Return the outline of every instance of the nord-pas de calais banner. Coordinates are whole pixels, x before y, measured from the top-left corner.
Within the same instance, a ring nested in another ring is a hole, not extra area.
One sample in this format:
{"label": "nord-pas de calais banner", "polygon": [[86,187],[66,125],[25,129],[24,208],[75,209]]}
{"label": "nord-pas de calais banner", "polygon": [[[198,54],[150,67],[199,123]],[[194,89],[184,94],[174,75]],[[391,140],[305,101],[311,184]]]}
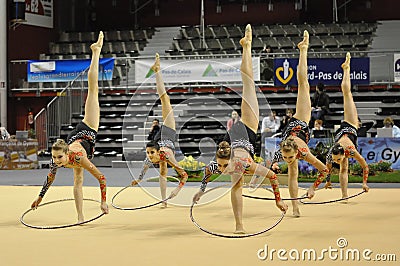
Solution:
{"label": "nord-pas de calais banner", "polygon": [[[343,77],[343,72],[341,65],[345,60],[345,58],[323,58],[319,59],[308,59],[308,80],[311,85],[316,85],[321,82],[325,85],[340,85]],[[297,85],[297,74],[298,59],[282,58],[284,59],[274,59],[274,82],[275,86]],[[350,78],[352,84],[369,84],[370,74],[370,67],[369,58],[352,58],[350,66]]]}
{"label": "nord-pas de calais banner", "polygon": [[400,82],[400,54],[394,54],[394,81],[396,82]]}
{"label": "nord-pas de calais banner", "polygon": [[[66,82],[70,81],[74,79],[83,71],[89,67],[91,61],[89,58],[84,60],[38,60],[40,61],[32,60],[28,61],[28,76],[27,78],[28,82]],[[112,80],[114,65],[114,58],[101,58],[99,62],[99,80]],[[87,80],[87,73],[84,74],[84,80]]]}
{"label": "nord-pas de calais banner", "polygon": [[53,28],[53,15],[54,17],[53,8],[53,0],[25,0],[25,19],[28,21],[23,24],[25,24],[37,26],[49,28]]}
{"label": "nord-pas de calais banner", "polygon": [[[231,59],[194,60],[161,60],[161,69],[164,82],[172,83],[195,82],[217,82],[242,81],[240,72],[241,58],[233,58]],[[154,63],[154,59],[135,60],[135,83],[155,83],[155,77],[154,73],[151,69],[151,67]],[[252,58],[254,79],[256,81],[260,81],[260,58],[257,57]]]}

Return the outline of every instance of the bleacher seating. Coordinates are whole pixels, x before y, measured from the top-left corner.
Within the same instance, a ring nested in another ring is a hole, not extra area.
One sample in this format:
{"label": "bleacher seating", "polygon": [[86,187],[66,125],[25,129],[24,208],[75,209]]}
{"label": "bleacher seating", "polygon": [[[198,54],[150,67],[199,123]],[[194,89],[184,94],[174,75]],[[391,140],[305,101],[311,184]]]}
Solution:
{"label": "bleacher seating", "polygon": [[[304,30],[308,30],[313,37],[311,39],[310,48],[317,48],[316,53],[327,51],[326,49],[331,47],[338,48],[368,48],[372,41],[371,37],[376,28],[376,23],[366,23],[323,24],[301,24],[297,25],[293,24],[282,25],[278,24],[274,25],[253,25],[253,50],[258,53],[264,45],[269,45],[277,52],[286,52],[286,49],[296,49],[296,46],[302,35]],[[240,46],[237,41],[243,36],[241,26],[235,25],[222,25],[220,26],[209,26],[205,28],[205,38],[208,45],[208,50],[212,53],[222,53],[233,49],[240,50]],[[181,30],[181,34],[174,41],[169,52],[174,55],[178,54],[185,55],[189,50],[193,54],[197,54],[197,47],[187,47],[181,52],[175,42],[184,42],[183,40],[200,40],[202,35],[199,26],[184,26]],[[223,43],[220,42],[224,39]],[[220,40],[219,44],[217,40]]]}
{"label": "bleacher seating", "polygon": [[[104,42],[101,57],[113,57],[117,58],[116,66],[114,69],[113,78],[112,82],[106,81],[102,82],[106,85],[111,86],[119,85],[122,80],[126,79],[126,72],[127,61],[118,61],[118,57],[134,56],[138,56],[147,44],[149,39],[154,35],[154,28],[146,28],[148,29],[130,30],[117,30],[104,32]],[[54,59],[58,60],[69,59],[91,59],[91,54],[90,45],[97,39],[98,33],[92,32],[62,32],[58,41],[49,44],[49,54],[41,54],[39,59],[44,60],[50,60]],[[64,84],[58,82],[54,84],[46,84],[45,87],[51,87],[55,89],[59,88],[63,88]],[[24,82],[25,86],[26,87],[32,88],[38,84]]]}
{"label": "bleacher seating", "polygon": [[[363,23],[321,24],[291,24],[283,25],[279,24],[271,25],[253,25],[253,40],[252,47],[255,54],[259,53],[265,45],[270,45],[274,53],[282,53],[275,56],[280,57],[287,56],[296,57],[298,52],[296,45],[301,40],[303,31],[308,30],[311,35],[310,42],[310,57],[332,57],[332,53],[343,53],[337,56],[342,56],[346,51],[351,50],[354,56],[364,56],[372,42],[373,33],[377,27],[376,23]],[[196,55],[237,54],[241,53],[240,39],[243,35],[243,25],[207,25],[205,29],[205,44],[201,44],[201,30],[199,26],[182,26],[179,35],[171,40],[170,50],[165,51],[172,56],[176,55],[187,56]],[[119,57],[138,56],[154,34],[154,28],[135,30],[116,30],[104,32],[105,40],[101,56],[117,58],[112,82],[105,81],[104,84],[111,86],[117,86],[127,79],[127,66],[132,67],[132,62],[118,60]],[[59,41],[49,44],[49,53],[40,55],[40,59],[90,59],[90,44],[97,39],[97,32],[61,32]],[[272,65],[262,61],[261,73],[271,71]],[[263,80],[271,81],[273,75],[262,75]],[[54,88],[61,88],[60,84],[56,83]]]}
{"label": "bleacher seating", "polygon": [[[296,57],[298,53],[297,43],[301,41],[304,30],[308,30],[312,36],[310,39],[310,57],[321,57],[319,58],[332,57],[332,53],[339,57],[343,57],[346,51],[352,51],[353,56],[366,56],[366,52],[372,43],[372,36],[377,27],[377,23],[368,23],[363,22],[359,23],[325,24],[320,23],[316,24],[308,24],[306,23],[297,25],[293,24],[283,25],[278,24],[274,25],[252,25],[253,33],[253,40],[252,45],[253,53],[259,54],[263,47],[268,45],[272,48],[273,52],[278,53],[275,57]],[[182,26],[180,36],[175,37],[167,53],[172,56],[179,55],[183,56],[194,55],[237,54],[241,54],[241,49],[239,41],[243,36],[243,30],[244,26],[234,25],[223,25],[219,26],[209,26],[205,28],[205,45],[201,44],[201,32],[199,26]],[[261,69],[261,73],[266,73],[260,77],[265,81],[272,81],[272,75],[266,74],[271,72],[272,66],[262,61]]]}
{"label": "bleacher seating", "polygon": [[[135,94],[105,94],[100,96],[101,116],[96,149],[98,156],[117,157],[122,158],[123,153],[126,160],[135,160],[144,157],[144,148],[147,141],[147,135],[150,129],[152,118],[159,118],[162,122],[160,102],[155,93],[148,94],[136,92]],[[201,92],[194,93],[184,92],[175,93],[169,92],[171,101],[175,111],[177,134],[177,150],[185,155],[199,155],[201,147],[200,142],[207,137],[218,143],[226,132],[226,123],[233,109],[240,113],[241,96],[229,90],[219,93],[212,93],[213,89],[211,87],[208,93],[206,88]],[[400,96],[400,90],[397,87],[375,92],[371,101],[371,91],[353,91],[353,97],[357,107],[359,116],[362,122],[375,126],[367,130],[369,134],[376,132],[376,127],[382,127],[382,120],[389,115],[396,121],[400,120],[400,112],[397,107]],[[291,89],[269,88],[262,88],[263,93],[258,93],[260,114],[260,121],[272,110],[276,111],[278,116],[283,116],[287,108],[295,109],[297,95],[296,88]],[[339,125],[343,117],[343,96],[339,87],[327,87],[327,92],[330,98],[330,111],[326,118],[324,127],[333,130],[334,125]],[[82,115],[77,115],[72,119],[73,124],[62,128],[62,137],[66,137],[72,127],[82,119]],[[260,147],[259,137],[256,148]]]}
{"label": "bleacher seating", "polygon": [[[149,29],[131,30],[117,30],[104,32],[104,40],[103,53],[111,53],[111,54],[124,56],[129,55],[134,56],[139,54],[154,33],[154,28],[147,28]],[[58,42],[50,43],[49,48],[49,55],[58,55],[61,59],[72,54],[86,54],[90,56],[90,44],[94,42],[97,38],[97,33],[93,32],[62,32]]]}

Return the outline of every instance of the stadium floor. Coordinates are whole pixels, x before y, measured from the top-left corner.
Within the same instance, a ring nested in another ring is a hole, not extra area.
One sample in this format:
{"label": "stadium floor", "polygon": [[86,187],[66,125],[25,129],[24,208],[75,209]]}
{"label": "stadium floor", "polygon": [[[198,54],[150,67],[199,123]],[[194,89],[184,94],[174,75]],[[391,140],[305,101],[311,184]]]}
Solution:
{"label": "stadium floor", "polygon": [[[45,170],[1,172],[0,194],[1,204],[0,232],[2,239],[2,265],[181,265],[291,265],[333,265],[339,263],[346,265],[365,265],[368,257],[373,259],[379,254],[383,255],[396,254],[396,261],[400,260],[398,245],[400,238],[400,216],[397,210],[400,202],[399,188],[378,188],[372,183],[370,192],[349,200],[347,204],[339,203],[319,205],[299,205],[302,217],[294,218],[290,207],[284,219],[277,227],[262,235],[243,239],[228,239],[207,235],[194,226],[189,217],[190,201],[199,184],[186,186],[175,199],[171,200],[168,208],[162,209],[158,206],[136,211],[123,211],[113,208],[110,203],[112,196],[129,182],[131,176],[124,176],[128,169],[102,169],[109,177],[108,200],[110,213],[91,223],[76,227],[52,230],[31,229],[22,225],[18,219],[36,197],[40,189],[37,185],[43,182]],[[194,207],[194,215],[197,222],[206,228],[219,233],[231,234],[234,228],[234,224],[229,194],[225,188],[214,190],[216,194],[208,196],[216,200]],[[249,234],[271,226],[281,215],[273,202],[244,198],[244,225]],[[45,225],[75,222],[75,209],[72,201],[41,207],[25,216],[25,222],[37,225]],[[157,197],[158,189],[157,182],[148,182],[146,189],[125,190],[116,200],[117,204],[123,207],[129,207],[130,202],[138,205],[151,203],[155,201],[148,193]],[[57,179],[59,183],[49,189],[43,202],[72,197],[72,178],[61,178],[69,172],[60,171]],[[99,199],[99,189],[94,185],[97,181],[87,175],[84,196],[95,199]],[[341,194],[337,189],[317,191],[316,200],[335,199]],[[100,210],[97,203],[85,202],[84,211],[86,219],[97,215]],[[316,251],[316,261],[310,263],[307,252],[312,249]],[[287,251],[279,257],[276,250],[270,257],[272,249]],[[359,192],[360,188],[349,188],[350,195]],[[368,263],[386,265],[380,261],[368,261]],[[337,242],[341,237],[340,244],[347,243],[345,247],[340,248]],[[287,196],[287,188],[282,188],[282,195]],[[367,249],[371,250],[364,259],[363,252]],[[120,180],[113,180],[112,176],[122,176]],[[7,184],[11,179],[14,175],[14,184]],[[297,251],[299,255],[299,260],[294,260]],[[266,193],[262,189],[255,193]],[[357,261],[357,251],[361,257]],[[265,259],[266,246],[268,255]],[[302,253],[306,254],[302,260]],[[394,265],[394,261],[387,264]]]}

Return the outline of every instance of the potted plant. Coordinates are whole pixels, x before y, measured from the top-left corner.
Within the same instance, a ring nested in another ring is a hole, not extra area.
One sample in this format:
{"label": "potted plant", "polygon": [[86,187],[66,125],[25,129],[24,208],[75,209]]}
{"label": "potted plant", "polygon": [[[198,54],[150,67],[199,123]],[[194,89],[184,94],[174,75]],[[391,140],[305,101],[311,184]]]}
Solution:
{"label": "potted plant", "polygon": [[188,175],[189,178],[197,178],[202,177],[204,168],[205,168],[205,163],[198,161],[191,156],[186,157],[185,155],[185,158],[178,162],[179,166],[180,166],[185,170]]}

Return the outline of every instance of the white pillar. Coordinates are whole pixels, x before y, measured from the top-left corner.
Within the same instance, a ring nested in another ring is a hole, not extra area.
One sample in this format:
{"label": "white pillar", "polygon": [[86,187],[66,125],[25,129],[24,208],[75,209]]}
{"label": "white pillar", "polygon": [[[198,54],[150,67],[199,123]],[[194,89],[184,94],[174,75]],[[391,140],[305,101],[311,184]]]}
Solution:
{"label": "white pillar", "polygon": [[338,13],[337,0],[333,0],[333,22],[336,23],[338,22]]}
{"label": "white pillar", "polygon": [[200,19],[201,33],[202,37],[200,43],[200,48],[204,48],[206,47],[205,42],[205,26],[204,9],[204,0],[201,0],[201,10]]}
{"label": "white pillar", "polygon": [[3,18],[0,24],[0,121],[2,126],[7,127],[7,24],[8,26],[7,17],[7,2],[9,1],[4,0],[0,0],[0,18]]}

